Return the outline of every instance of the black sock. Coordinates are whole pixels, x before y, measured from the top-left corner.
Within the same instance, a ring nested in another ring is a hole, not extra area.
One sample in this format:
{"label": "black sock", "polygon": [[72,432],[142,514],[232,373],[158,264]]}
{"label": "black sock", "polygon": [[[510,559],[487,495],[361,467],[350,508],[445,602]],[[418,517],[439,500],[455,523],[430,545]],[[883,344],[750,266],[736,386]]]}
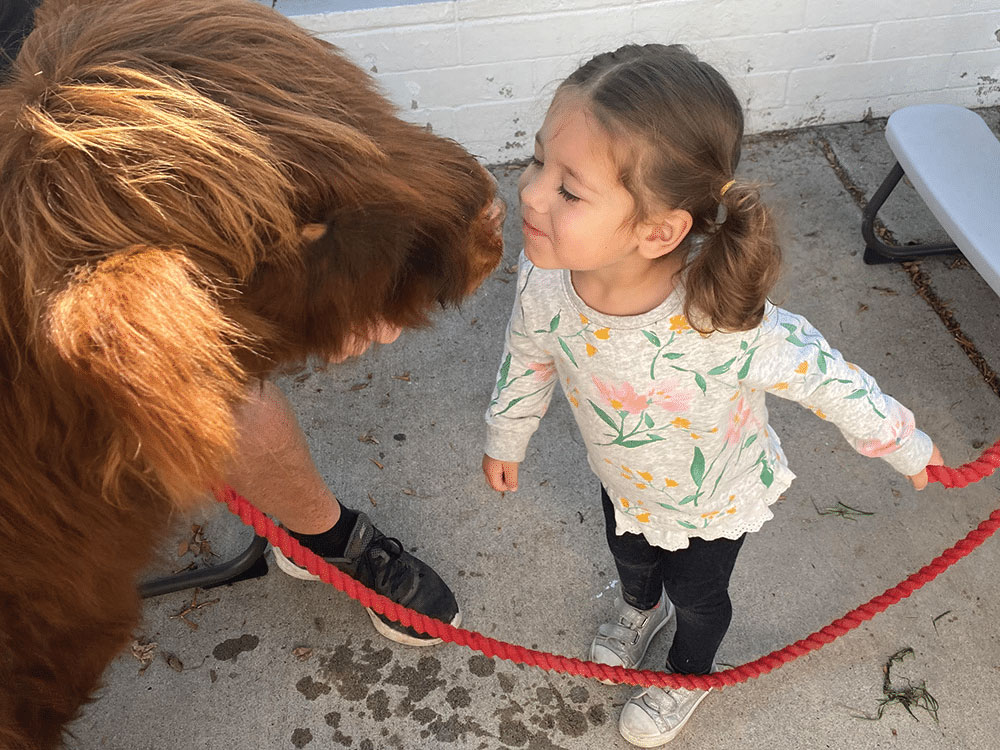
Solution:
{"label": "black sock", "polygon": [[326,531],[316,534],[305,534],[289,531],[290,535],[313,552],[323,557],[343,557],[349,537],[354,528],[358,516],[358,512],[341,505],[341,513],[340,517],[333,527]]}

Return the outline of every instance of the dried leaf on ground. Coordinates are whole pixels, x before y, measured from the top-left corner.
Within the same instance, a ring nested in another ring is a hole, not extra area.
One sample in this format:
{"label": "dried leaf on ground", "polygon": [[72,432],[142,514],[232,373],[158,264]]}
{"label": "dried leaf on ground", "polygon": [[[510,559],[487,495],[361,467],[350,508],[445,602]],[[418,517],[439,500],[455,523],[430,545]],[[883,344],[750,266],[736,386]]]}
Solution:
{"label": "dried leaf on ground", "polygon": [[164,661],[176,672],[182,672],[184,668],[183,663],[175,654],[168,652],[163,652]]}
{"label": "dried leaf on ground", "polygon": [[170,619],[180,619],[193,630],[198,630],[199,624],[187,619],[188,615],[202,608],[213,605],[219,602],[221,598],[217,598],[203,602],[198,602],[197,598],[199,590],[195,589],[191,603],[186,606],[183,610],[173,615],[170,615]]}
{"label": "dried leaf on ground", "polygon": [[153,661],[158,644],[157,642],[143,643],[139,640],[133,640],[131,644],[131,653],[141,664],[138,674],[142,674],[149,666]]}
{"label": "dried leaf on ground", "polygon": [[298,660],[303,661],[308,659],[312,655],[313,649],[310,647],[297,647],[292,650],[293,657],[294,655]]}

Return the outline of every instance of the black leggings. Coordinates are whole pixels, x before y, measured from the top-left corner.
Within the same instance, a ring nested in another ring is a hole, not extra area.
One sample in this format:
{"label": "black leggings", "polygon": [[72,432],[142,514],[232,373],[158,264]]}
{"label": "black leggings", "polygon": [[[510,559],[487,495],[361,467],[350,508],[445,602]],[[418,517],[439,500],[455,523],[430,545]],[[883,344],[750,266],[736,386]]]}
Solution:
{"label": "black leggings", "polygon": [[745,536],[732,540],[723,538],[709,541],[695,537],[691,538],[689,547],[671,552],[649,544],[642,535],[630,533],[618,536],[615,532],[614,508],[603,486],[602,497],[607,540],[619,574],[625,602],[639,609],[652,608],[660,598],[662,588],[676,608],[676,633],[668,656],[667,670],[687,674],[706,674],[711,670],[717,650],[731,622],[732,607],[728,591],[730,577]]}

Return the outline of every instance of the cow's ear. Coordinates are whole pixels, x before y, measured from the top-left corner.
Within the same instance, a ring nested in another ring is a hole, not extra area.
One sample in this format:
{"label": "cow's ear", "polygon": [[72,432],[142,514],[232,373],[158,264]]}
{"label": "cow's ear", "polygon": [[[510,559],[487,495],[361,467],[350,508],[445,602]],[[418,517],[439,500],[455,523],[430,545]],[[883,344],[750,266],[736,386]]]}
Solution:
{"label": "cow's ear", "polygon": [[232,456],[236,439],[233,409],[244,397],[246,376],[233,354],[235,347],[247,345],[247,335],[225,317],[209,284],[181,253],[149,248],[131,248],[78,273],[50,303],[47,319],[48,335],[59,357],[74,371],[74,379],[107,404],[125,430],[133,433],[137,450],[134,459],[153,474],[177,505],[187,505],[221,479]]}

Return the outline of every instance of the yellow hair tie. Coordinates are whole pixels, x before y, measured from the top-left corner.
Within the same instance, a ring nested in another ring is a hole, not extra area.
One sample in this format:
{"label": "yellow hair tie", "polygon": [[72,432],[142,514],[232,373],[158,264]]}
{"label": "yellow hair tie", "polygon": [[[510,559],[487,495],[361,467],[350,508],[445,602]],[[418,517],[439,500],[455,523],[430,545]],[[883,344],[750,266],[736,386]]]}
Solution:
{"label": "yellow hair tie", "polygon": [[735,184],[735,180],[733,178],[723,186],[720,191],[720,197],[724,197],[729,188]]}

